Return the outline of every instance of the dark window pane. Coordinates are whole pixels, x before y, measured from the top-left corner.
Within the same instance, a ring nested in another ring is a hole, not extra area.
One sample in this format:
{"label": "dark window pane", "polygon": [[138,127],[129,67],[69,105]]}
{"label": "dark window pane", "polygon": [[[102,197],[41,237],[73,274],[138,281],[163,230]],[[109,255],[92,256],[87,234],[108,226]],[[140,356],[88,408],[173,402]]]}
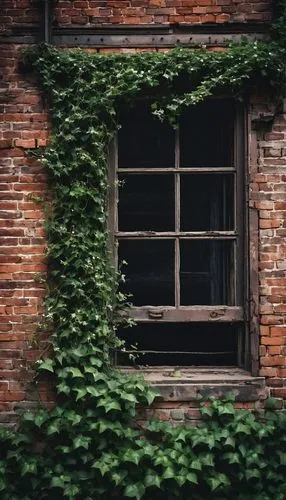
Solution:
{"label": "dark window pane", "polygon": [[185,231],[234,230],[234,184],[232,175],[209,174],[197,175],[186,174],[181,176],[181,231]]}
{"label": "dark window pane", "polygon": [[197,105],[188,109],[180,121],[180,147],[181,151],[180,164],[181,167],[225,167],[233,165],[233,105],[231,101],[221,101],[217,100]]}
{"label": "dark window pane", "polygon": [[132,294],[131,302],[135,305],[174,305],[174,240],[120,240],[119,245],[119,261],[123,260],[127,262],[126,271],[126,282],[122,285],[122,290],[126,293]]}
{"label": "dark window pane", "polygon": [[185,240],[180,241],[180,283],[181,305],[234,305],[233,293],[234,287],[234,272],[233,249],[234,243],[230,241],[198,240],[195,241]]}
{"label": "dark window pane", "polygon": [[120,181],[119,194],[118,217],[119,223],[119,231],[170,231],[174,230],[174,178],[170,175],[126,175],[118,177]]}
{"label": "dark window pane", "polygon": [[157,118],[152,115],[149,105],[145,102],[140,102],[134,107],[119,116],[119,121],[121,125],[118,135],[118,164],[120,168],[139,168],[174,167],[174,150],[175,152],[174,139],[175,135],[172,127],[166,122],[162,123]]}
{"label": "dark window pane", "polygon": [[[237,365],[237,339],[238,331],[241,327],[238,325],[217,323],[213,324],[205,323],[192,323],[182,324],[178,323],[160,324],[149,323],[147,324],[139,324],[131,328],[124,328],[119,331],[119,337],[126,341],[126,350],[134,351],[135,359],[135,363],[141,365],[179,365],[183,366],[200,365]],[[128,365],[133,364],[128,354],[118,353],[118,364]]]}

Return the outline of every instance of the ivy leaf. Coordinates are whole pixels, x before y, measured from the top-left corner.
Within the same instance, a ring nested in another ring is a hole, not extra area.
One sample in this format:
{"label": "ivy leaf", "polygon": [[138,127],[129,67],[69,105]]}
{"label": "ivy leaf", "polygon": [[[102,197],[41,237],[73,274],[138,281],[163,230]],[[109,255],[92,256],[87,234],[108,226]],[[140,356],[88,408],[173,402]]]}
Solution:
{"label": "ivy leaf", "polygon": [[229,464],[235,464],[235,463],[239,464],[240,462],[240,458],[238,453],[230,452],[232,453],[228,452],[230,453],[226,453],[222,456],[228,461]]}
{"label": "ivy leaf", "polygon": [[73,378],[84,378],[84,376],[80,370],[78,368],[74,367],[70,367],[69,370],[72,375]]}
{"label": "ivy leaf", "polygon": [[60,430],[59,427],[59,423],[55,421],[54,422],[50,424],[47,428],[47,435],[58,434]]}
{"label": "ivy leaf", "polygon": [[127,401],[137,403],[138,401],[136,397],[132,394],[130,393],[122,392],[120,396],[121,396],[121,398]]}
{"label": "ivy leaf", "polygon": [[102,365],[102,361],[98,358],[94,357],[96,356],[91,356],[89,359],[89,360],[91,364],[92,365],[98,367],[96,368],[100,368]]}
{"label": "ivy leaf", "polygon": [[80,423],[81,422],[83,417],[80,414],[73,411],[69,412],[67,412],[64,417],[70,421],[71,421],[72,425],[76,425]]}
{"label": "ivy leaf", "polygon": [[98,403],[97,404],[98,407],[104,407],[106,413],[107,413],[113,410],[121,410],[121,407],[118,402],[114,400],[113,402],[111,399],[111,401],[104,399],[100,399]]}
{"label": "ivy leaf", "polygon": [[183,454],[178,458],[177,463],[180,465],[184,465],[182,466],[188,467],[189,461],[185,455]]}
{"label": "ivy leaf", "polygon": [[200,459],[202,464],[207,466],[214,467],[214,465],[213,456],[209,454],[206,454],[200,457]]}
{"label": "ivy leaf", "polygon": [[100,396],[102,394],[93,386],[87,386],[86,388],[86,392],[96,397]]}
{"label": "ivy leaf", "polygon": [[191,472],[186,475],[186,479],[190,482],[194,484],[198,484],[198,480],[197,475]]}
{"label": "ivy leaf", "polygon": [[181,441],[186,442],[186,431],[184,430],[182,430],[177,436],[175,439],[175,441]]}
{"label": "ivy leaf", "polygon": [[109,472],[110,468],[110,464],[107,463],[103,461],[99,460],[95,462],[94,462],[92,466],[92,468],[95,468],[100,470],[102,476]]}
{"label": "ivy leaf", "polygon": [[146,400],[147,398],[148,405],[151,405],[153,402],[156,396],[156,393],[150,392],[149,391],[145,394]]}
{"label": "ivy leaf", "polygon": [[35,460],[31,460],[29,461],[25,461],[22,466],[21,469],[21,476],[23,476],[29,473],[36,474],[37,472],[37,463]]}
{"label": "ivy leaf", "polygon": [[285,466],[286,464],[286,452],[285,452],[278,450],[277,453],[279,456],[280,460],[280,464],[283,466]]}
{"label": "ivy leaf", "polygon": [[136,498],[136,500],[140,500],[143,496],[145,492],[145,487],[140,483],[135,483],[137,484],[127,485],[124,491],[124,496],[132,498]]}
{"label": "ivy leaf", "polygon": [[160,488],[161,481],[158,475],[152,472],[148,473],[147,473],[144,480],[144,483],[146,487],[151,487],[155,486],[158,488]]}
{"label": "ivy leaf", "polygon": [[176,477],[176,474],[174,470],[171,466],[169,466],[164,470],[162,478],[163,477],[165,479],[172,479]]}
{"label": "ivy leaf", "polygon": [[85,366],[84,369],[85,373],[90,373],[92,374],[97,373],[98,370],[92,366]]}
{"label": "ivy leaf", "polygon": [[48,415],[44,413],[39,413],[34,416],[34,420],[35,424],[37,427],[41,427],[43,423],[47,421],[48,417]]}
{"label": "ivy leaf", "polygon": [[73,439],[73,444],[75,449],[82,447],[86,449],[90,448],[89,447],[90,441],[91,443],[91,438],[87,436],[79,435]]}
{"label": "ivy leaf", "polygon": [[179,486],[182,487],[186,482],[186,477],[181,475],[177,475],[176,478],[176,480]]}
{"label": "ivy leaf", "polygon": [[261,471],[260,471],[257,469],[249,469],[245,471],[245,476],[247,480],[251,479],[256,478],[260,479],[261,475]]}
{"label": "ivy leaf", "polygon": [[76,393],[77,391],[76,401],[80,400],[81,399],[86,396],[87,392],[86,388],[82,388],[78,389],[75,389]]}
{"label": "ivy leaf", "polygon": [[111,474],[111,478],[117,486],[123,481],[127,473],[121,471],[119,472],[115,472]]}
{"label": "ivy leaf", "polygon": [[78,486],[74,485],[68,485],[68,486],[64,488],[64,492],[62,493],[66,496],[69,496],[71,498],[75,498],[80,492],[80,488]]}
{"label": "ivy leaf", "polygon": [[200,461],[197,459],[195,460],[193,460],[190,465],[190,468],[194,470],[198,470],[198,471],[202,470],[202,466]]}
{"label": "ivy leaf", "polygon": [[215,477],[211,478],[210,477],[207,481],[209,484],[212,490],[213,491],[221,486],[225,487],[230,485],[230,482],[228,478],[225,474],[221,473],[218,473]]}
{"label": "ivy leaf", "polygon": [[59,393],[63,393],[67,395],[71,392],[71,388],[66,383],[62,382],[58,384],[57,383],[57,387],[56,385],[58,392]]}
{"label": "ivy leaf", "polygon": [[234,438],[230,437],[228,437],[225,442],[225,446],[226,445],[230,446],[234,448],[235,446],[235,442]]}
{"label": "ivy leaf", "polygon": [[60,488],[62,489],[66,487],[66,481],[64,477],[62,476],[53,476],[51,480],[51,486],[53,487]]}
{"label": "ivy leaf", "polygon": [[39,370],[43,370],[48,371],[53,373],[54,371],[54,361],[52,359],[48,358],[40,363],[38,367]]}
{"label": "ivy leaf", "polygon": [[128,450],[125,455],[124,457],[125,461],[133,463],[137,465],[138,465],[141,457],[138,452],[132,450]]}
{"label": "ivy leaf", "polygon": [[214,409],[212,407],[204,406],[200,408],[200,411],[203,416],[207,416],[212,417],[214,413]]}
{"label": "ivy leaf", "polygon": [[223,414],[229,415],[233,415],[235,413],[235,409],[233,405],[230,403],[226,403],[218,408],[218,411],[219,415],[225,415]]}
{"label": "ivy leaf", "polygon": [[215,446],[215,440],[214,435],[208,435],[205,441],[208,446],[208,447],[211,451]]}
{"label": "ivy leaf", "polygon": [[251,434],[251,430],[248,426],[241,423],[239,423],[234,431],[235,434],[242,433],[247,435]]}

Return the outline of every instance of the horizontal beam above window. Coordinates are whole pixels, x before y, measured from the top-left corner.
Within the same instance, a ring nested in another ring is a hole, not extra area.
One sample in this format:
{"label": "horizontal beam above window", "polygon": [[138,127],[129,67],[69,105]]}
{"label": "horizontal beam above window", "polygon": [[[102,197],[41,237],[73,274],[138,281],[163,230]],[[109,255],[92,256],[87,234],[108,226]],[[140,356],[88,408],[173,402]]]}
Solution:
{"label": "horizontal beam above window", "polygon": [[134,238],[163,238],[172,239],[177,237],[185,239],[223,239],[221,240],[230,239],[236,239],[237,233],[233,231],[209,231],[185,232],[167,232],[145,231],[136,231],[132,232],[116,232],[114,233],[117,238],[133,239]]}
{"label": "horizontal beam above window", "polygon": [[223,173],[233,173],[237,170],[233,167],[196,167],[174,168],[137,168],[117,168],[118,173],[138,174],[142,174],[163,173],[161,174],[170,173],[189,173],[193,174],[196,173],[201,174],[218,173],[216,174]]}

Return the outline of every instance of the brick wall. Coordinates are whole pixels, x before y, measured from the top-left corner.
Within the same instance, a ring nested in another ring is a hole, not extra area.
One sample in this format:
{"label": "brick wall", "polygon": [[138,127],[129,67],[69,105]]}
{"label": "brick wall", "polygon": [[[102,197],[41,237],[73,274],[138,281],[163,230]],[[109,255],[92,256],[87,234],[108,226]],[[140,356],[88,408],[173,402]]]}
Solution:
{"label": "brick wall", "polygon": [[[34,160],[25,156],[27,149],[44,146],[48,135],[48,118],[43,106],[39,92],[32,80],[20,73],[20,63],[23,46],[2,45],[0,62],[3,75],[0,85],[0,299],[0,423],[13,420],[10,413],[24,401],[36,399],[36,394],[26,391],[26,384],[31,376],[27,371],[30,362],[37,356],[35,348],[30,342],[37,331],[45,290],[42,282],[46,272],[44,221],[43,204],[35,200],[46,198],[46,179],[43,167]],[[46,400],[44,392],[42,396]]]}
{"label": "brick wall", "polygon": [[[48,116],[35,81],[29,76],[24,74],[21,65],[21,54],[23,46],[6,43],[1,46],[0,66],[3,74],[0,83],[0,314],[0,423],[14,422],[14,408],[32,406],[39,395],[46,404],[52,404],[52,397],[47,386],[41,384],[37,395],[28,383],[32,375],[30,364],[45,346],[44,338],[35,346],[28,341],[34,338],[39,338],[38,325],[41,319],[42,307],[45,290],[44,280],[46,271],[45,252],[44,216],[43,209],[48,192],[44,168],[36,161],[26,156],[27,149],[44,146],[48,138],[49,128]],[[270,395],[278,398],[280,407],[286,404],[286,266],[285,262],[286,246],[285,240],[286,230],[285,216],[286,140],[286,110],[281,109],[274,122],[266,128],[255,129],[251,135],[252,153],[250,175],[250,206],[259,216],[260,335],[261,375],[265,376]],[[114,22],[133,23],[173,22],[176,17],[178,22],[208,22],[208,15],[215,16],[217,21],[225,14],[225,20],[253,19],[261,21],[270,17],[269,3],[251,3],[227,0],[158,0],[78,1],[57,1],[56,18],[63,25],[82,23]],[[140,410],[139,419],[143,422],[154,412],[159,419],[193,423],[198,419],[198,411],[194,402],[159,403],[151,410]],[[38,12],[32,0],[3,0],[0,8],[4,14],[0,23],[6,26],[38,23]],[[252,102],[252,115],[269,111],[269,105],[258,99]],[[251,402],[243,405],[251,408],[255,405]],[[105,47],[104,52],[115,51]]]}
{"label": "brick wall", "polygon": [[95,25],[104,23],[121,24],[143,24],[186,23],[217,23],[234,22],[257,21],[263,22],[271,19],[271,2],[267,1],[259,2],[249,2],[238,0],[81,0],[75,1],[59,0],[56,3],[55,18],[55,23],[61,26],[66,26],[71,24],[78,25]]}
{"label": "brick wall", "polygon": [[[282,107],[276,114],[273,124],[265,130],[256,131],[254,135],[255,147],[253,170],[250,179],[250,206],[258,210],[259,222],[259,243],[260,325],[260,374],[266,377],[271,397],[286,398],[286,280],[286,190],[286,107],[284,100],[284,110]],[[257,103],[253,108],[262,113],[269,111],[269,106]]]}
{"label": "brick wall", "polygon": [[0,9],[0,28],[4,29],[10,26],[37,25],[39,21],[39,9],[36,2],[33,0],[1,0]]}
{"label": "brick wall", "polygon": [[[54,0],[54,25],[66,27],[70,25],[79,26],[90,26],[106,24],[145,24],[188,23],[188,24],[242,22],[265,22],[271,20],[271,1],[267,0],[247,2],[246,0]],[[1,14],[0,25],[4,26],[12,25],[16,26],[31,25],[37,25],[39,18],[39,7],[42,3],[35,0],[1,0],[0,10]]]}

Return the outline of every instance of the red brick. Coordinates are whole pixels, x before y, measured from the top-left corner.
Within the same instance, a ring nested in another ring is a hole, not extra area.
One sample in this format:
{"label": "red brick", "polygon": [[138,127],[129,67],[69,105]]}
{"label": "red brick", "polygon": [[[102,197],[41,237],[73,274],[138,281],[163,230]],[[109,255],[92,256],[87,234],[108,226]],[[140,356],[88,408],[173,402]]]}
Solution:
{"label": "red brick", "polygon": [[284,326],[279,327],[279,326],[277,327],[272,327],[270,328],[271,334],[271,336],[286,336],[286,327]]}
{"label": "red brick", "polygon": [[36,144],[35,139],[15,139],[14,144],[16,147],[29,148],[35,148],[36,146]]}
{"label": "red brick", "polygon": [[280,338],[282,337],[262,337],[261,340],[261,344],[268,346],[281,346],[282,339]]}
{"label": "red brick", "polygon": [[270,395],[274,397],[282,398],[286,399],[286,387],[284,388],[275,388],[270,390]]}
{"label": "red brick", "polygon": [[262,356],[260,359],[261,365],[264,366],[272,367],[273,366],[282,366],[286,364],[286,361],[284,356]]}

